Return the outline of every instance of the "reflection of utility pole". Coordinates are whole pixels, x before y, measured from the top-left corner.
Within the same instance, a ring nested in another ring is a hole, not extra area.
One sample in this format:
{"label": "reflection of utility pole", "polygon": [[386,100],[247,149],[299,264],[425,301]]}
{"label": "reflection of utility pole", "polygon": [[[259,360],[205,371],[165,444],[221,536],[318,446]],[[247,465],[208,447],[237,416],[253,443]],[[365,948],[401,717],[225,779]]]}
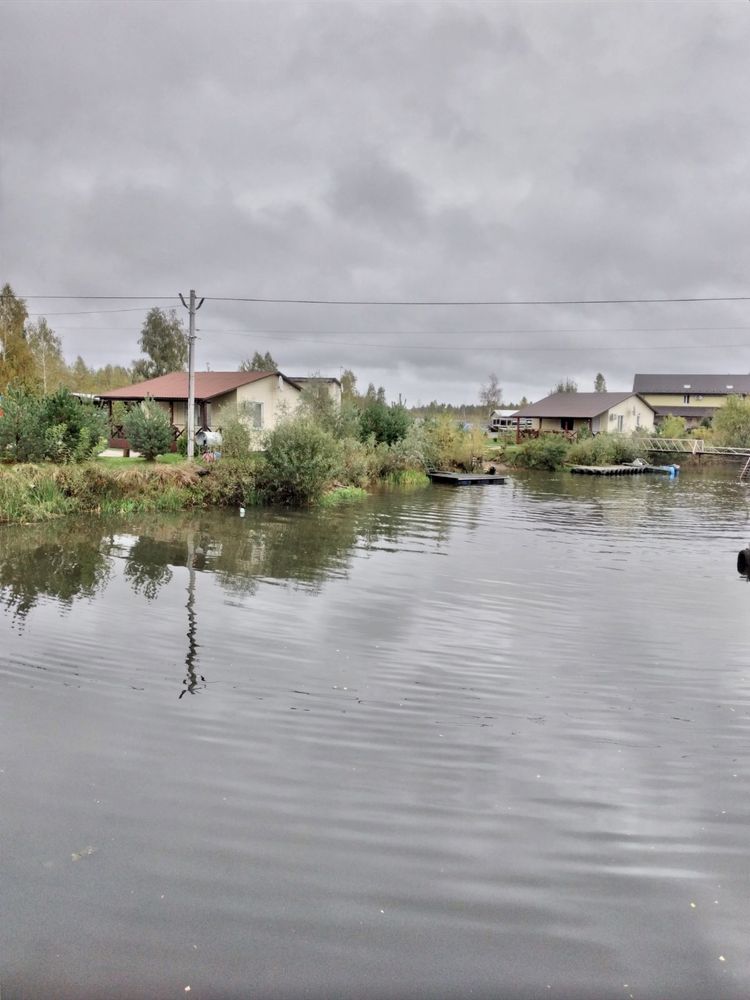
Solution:
{"label": "reflection of utility pole", "polygon": [[189,575],[187,591],[188,595],[187,607],[188,617],[188,650],[186,656],[187,677],[183,682],[183,689],[180,694],[178,700],[182,698],[186,692],[194,695],[198,682],[198,678],[205,683],[205,676],[197,674],[195,667],[197,658],[198,644],[196,640],[197,620],[195,609],[195,579],[194,556],[194,537],[191,530],[188,534],[188,554],[187,563]]}
{"label": "reflection of utility pole", "polygon": [[186,429],[187,437],[187,460],[192,460],[194,456],[195,416],[194,412],[195,404],[195,314],[205,301],[203,297],[196,307],[196,292],[191,288],[189,295],[189,306],[180,292],[180,298],[184,307],[189,309],[189,319],[188,396]]}

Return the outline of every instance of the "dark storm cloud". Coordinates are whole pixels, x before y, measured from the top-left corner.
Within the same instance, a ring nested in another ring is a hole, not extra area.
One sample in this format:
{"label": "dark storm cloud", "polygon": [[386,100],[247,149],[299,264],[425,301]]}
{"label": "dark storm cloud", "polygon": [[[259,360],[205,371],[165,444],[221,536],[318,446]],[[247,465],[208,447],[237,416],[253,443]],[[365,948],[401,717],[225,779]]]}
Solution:
{"label": "dark storm cloud", "polygon": [[[3,92],[0,173],[0,276],[23,294],[175,294],[192,286],[208,296],[406,300],[596,298],[745,294],[750,270],[748,173],[750,4],[364,4],[349,2],[286,4],[0,3],[0,86]],[[722,332],[711,327],[750,325],[750,307],[741,305],[497,308],[325,307],[208,301],[201,312],[200,366],[233,367],[254,349],[270,350],[287,370],[337,373],[344,366],[406,398],[472,400],[492,369],[512,398],[543,395],[559,377],[576,377],[585,389],[602,370],[611,388],[627,388],[636,370],[749,370],[750,351],[720,345],[750,342],[750,331]],[[53,320],[69,357],[82,352],[90,363],[127,362],[136,354],[141,316],[130,313]],[[29,302],[33,310],[62,311],[62,303]]]}

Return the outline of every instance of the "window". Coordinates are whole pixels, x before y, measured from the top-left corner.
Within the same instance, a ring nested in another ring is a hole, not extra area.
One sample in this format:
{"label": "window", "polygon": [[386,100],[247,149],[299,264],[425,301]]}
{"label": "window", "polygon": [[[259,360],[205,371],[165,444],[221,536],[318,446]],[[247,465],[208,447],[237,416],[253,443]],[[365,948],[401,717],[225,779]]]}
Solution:
{"label": "window", "polygon": [[622,414],[617,416],[617,432],[623,432],[624,418]]}
{"label": "window", "polygon": [[562,431],[574,431],[574,418],[560,418],[560,424]]}
{"label": "window", "polygon": [[685,404],[689,404],[690,402],[690,394],[684,394],[683,397],[683,403]]}
{"label": "window", "polygon": [[263,425],[263,404],[260,402],[246,402],[244,405],[246,414],[252,428],[256,430],[262,429]]}

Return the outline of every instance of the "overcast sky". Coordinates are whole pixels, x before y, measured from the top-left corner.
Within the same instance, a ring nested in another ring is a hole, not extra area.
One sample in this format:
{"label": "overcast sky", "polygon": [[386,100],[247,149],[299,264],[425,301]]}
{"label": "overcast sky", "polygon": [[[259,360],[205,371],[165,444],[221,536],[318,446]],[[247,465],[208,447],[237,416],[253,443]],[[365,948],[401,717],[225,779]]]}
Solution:
{"label": "overcast sky", "polygon": [[[207,299],[198,316],[197,368],[232,369],[255,350],[270,350],[284,373],[337,375],[351,367],[361,383],[384,384],[389,398],[473,402],[489,373],[496,372],[507,400],[543,397],[560,378],[572,377],[587,391],[600,370],[612,390],[631,388],[634,372],[750,372],[750,301],[677,304],[534,306],[438,305],[327,305],[216,301],[218,297],[437,302],[750,296],[750,3],[383,2],[249,3],[21,3],[0,1],[0,274],[60,335],[69,361],[79,353],[92,365],[132,362],[145,310],[191,288]],[[142,296],[142,301],[44,300],[41,295]]]}

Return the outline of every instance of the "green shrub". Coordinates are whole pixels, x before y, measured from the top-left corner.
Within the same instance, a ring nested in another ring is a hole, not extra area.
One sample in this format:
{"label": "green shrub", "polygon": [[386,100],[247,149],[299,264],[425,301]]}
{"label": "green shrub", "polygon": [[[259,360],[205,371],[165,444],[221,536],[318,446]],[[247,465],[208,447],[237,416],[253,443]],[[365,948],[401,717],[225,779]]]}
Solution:
{"label": "green shrub", "polygon": [[380,460],[378,447],[371,440],[363,442],[351,437],[345,437],[339,441],[339,462],[336,472],[336,478],[346,485],[356,487],[365,487],[377,479],[380,473]]}
{"label": "green shrub", "polygon": [[105,413],[90,403],[82,402],[65,388],[49,395],[38,397],[21,388],[12,388],[3,396],[0,420],[0,457],[17,462],[39,462],[47,460],[64,463],[85,461],[97,453],[106,439],[107,423]]}
{"label": "green shrub", "polygon": [[107,435],[107,418],[104,411],[88,402],[84,402],[73,396],[67,389],[63,388],[41,399],[40,416],[46,430],[47,444],[47,457],[58,462],[82,462],[96,455],[104,445]]}
{"label": "green shrub", "polygon": [[242,459],[248,457],[251,447],[251,433],[246,423],[237,416],[222,417],[221,432],[221,444],[220,448],[222,457],[233,459]]}
{"label": "green shrub", "polygon": [[257,458],[247,458],[243,460],[228,459],[223,457],[211,466],[209,472],[199,478],[193,489],[196,501],[205,506],[250,506],[260,502],[257,486],[257,469],[259,462]]}
{"label": "green shrub", "polygon": [[320,507],[331,507],[350,502],[362,500],[368,496],[367,491],[361,488],[354,486],[339,486],[323,494],[318,502]]}
{"label": "green shrub", "polygon": [[569,447],[567,441],[559,435],[547,434],[527,441],[523,443],[507,447],[504,454],[505,461],[511,466],[530,469],[541,469],[554,470],[560,468],[565,462]]}
{"label": "green shrub", "polygon": [[566,461],[571,464],[590,465],[614,465],[632,462],[638,457],[642,457],[644,452],[641,442],[637,439],[615,434],[603,433],[578,441],[570,447]]}
{"label": "green shrub", "polygon": [[125,420],[124,427],[126,436],[132,448],[142,454],[147,460],[152,461],[157,455],[169,450],[172,440],[172,432],[170,422],[164,410],[155,403],[152,399],[147,397],[142,404],[131,409]]}
{"label": "green shrub", "polygon": [[286,504],[301,505],[318,500],[326,487],[332,480],[341,463],[340,451],[334,436],[304,416],[282,422],[267,435],[258,484],[263,495],[270,500]]}
{"label": "green shrub", "polygon": [[423,471],[414,469],[406,469],[390,472],[384,479],[384,485],[401,489],[409,489],[422,488],[431,484],[429,477]]}
{"label": "green shrub", "polygon": [[388,405],[378,401],[372,401],[361,410],[360,417],[360,438],[364,441],[371,437],[378,443],[391,444],[405,437],[412,419],[406,408],[399,404]]}
{"label": "green shrub", "polygon": [[22,388],[13,387],[3,394],[0,421],[0,457],[5,460],[16,462],[41,462],[47,458],[48,445],[45,425],[42,419],[41,408],[41,399]]}
{"label": "green shrub", "polygon": [[414,445],[419,447],[423,458],[422,467],[430,469],[448,469],[455,468],[470,471],[481,465],[488,443],[485,433],[478,428],[464,429],[451,415],[442,415],[426,419],[417,426],[414,436]]}
{"label": "green shrub", "polygon": [[750,447],[750,400],[733,395],[728,397],[725,405],[717,410],[713,417],[713,442],[718,445],[746,448]]}
{"label": "green shrub", "polygon": [[665,438],[682,438],[686,437],[686,422],[683,417],[672,415],[668,415],[663,419],[658,428],[658,435]]}

